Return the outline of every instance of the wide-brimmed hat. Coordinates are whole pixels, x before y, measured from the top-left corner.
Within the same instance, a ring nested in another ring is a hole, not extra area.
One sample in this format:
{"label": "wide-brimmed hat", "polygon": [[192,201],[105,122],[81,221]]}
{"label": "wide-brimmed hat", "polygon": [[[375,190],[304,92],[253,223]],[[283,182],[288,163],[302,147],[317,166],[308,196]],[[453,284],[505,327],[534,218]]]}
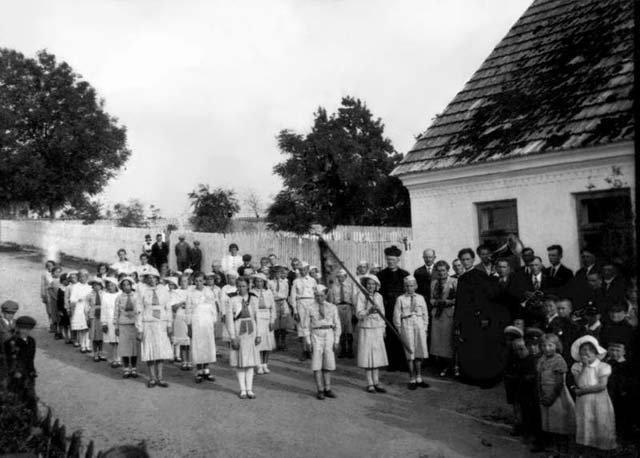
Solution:
{"label": "wide-brimmed hat", "polygon": [[179,288],[179,281],[177,277],[166,277],[164,280],[168,283],[174,284],[173,285],[177,288]]}
{"label": "wide-brimmed hat", "polygon": [[260,272],[256,273],[255,272],[252,276],[251,274],[251,278],[255,280],[255,279],[259,279],[266,283],[268,280],[265,274]]}
{"label": "wide-brimmed hat", "polygon": [[377,276],[376,276],[372,274],[366,274],[360,277],[360,279],[361,284],[364,286],[366,280],[371,280],[375,282],[378,288],[382,285],[381,284]]}
{"label": "wide-brimmed hat", "polygon": [[160,274],[158,270],[154,268],[150,268],[145,272],[141,275],[146,276],[153,276],[159,279],[160,278]]}
{"label": "wide-brimmed hat", "polygon": [[506,327],[505,328],[503,332],[504,332],[505,337],[516,338],[520,338],[524,337],[524,333],[523,330],[516,326],[511,325]]}
{"label": "wide-brimmed hat", "polygon": [[98,277],[91,277],[93,278],[89,279],[88,284],[92,285],[98,283],[96,284],[100,284],[103,288],[105,286],[104,283],[103,279],[102,279]]}
{"label": "wide-brimmed hat", "polygon": [[104,283],[108,283],[107,282],[111,283],[115,285],[118,285],[119,283],[117,279],[113,277],[108,276],[103,279]]}
{"label": "wide-brimmed hat", "polygon": [[583,344],[588,343],[592,344],[596,350],[598,358],[601,359],[607,354],[607,350],[602,347],[594,336],[586,335],[581,337],[574,341],[571,347],[571,355],[574,360],[580,362],[580,353],[579,355],[580,348]]}
{"label": "wide-brimmed hat", "polygon": [[319,284],[314,287],[314,293],[324,293],[327,291],[327,287],[321,284]]}

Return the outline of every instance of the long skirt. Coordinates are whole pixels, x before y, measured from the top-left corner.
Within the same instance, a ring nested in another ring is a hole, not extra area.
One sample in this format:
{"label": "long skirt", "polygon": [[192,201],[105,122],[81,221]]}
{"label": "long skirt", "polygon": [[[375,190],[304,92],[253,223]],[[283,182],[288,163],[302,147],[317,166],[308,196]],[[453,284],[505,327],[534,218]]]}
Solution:
{"label": "long skirt", "polygon": [[297,304],[298,314],[300,318],[300,322],[296,323],[297,335],[299,337],[304,337],[305,331],[303,328],[303,324],[305,321],[309,308],[314,304],[314,299],[298,299]]}
{"label": "long skirt", "polygon": [[541,405],[541,424],[542,430],[547,432],[566,435],[571,435],[575,433],[576,429],[576,425],[575,406],[573,401],[566,386],[564,386],[561,393],[552,405],[548,407]]}
{"label": "long skirt", "polygon": [[137,331],[134,324],[119,324],[119,338],[118,355],[121,357],[137,357],[139,354],[139,343],[137,339]]}
{"label": "long skirt", "polygon": [[417,323],[417,318],[413,317],[403,320],[401,328],[401,335],[404,341],[408,345],[409,350],[405,349],[406,360],[423,359],[429,356],[427,344],[427,333],[423,326]]}
{"label": "long skirt", "polygon": [[83,301],[78,301],[73,309],[73,312],[71,318],[71,330],[78,331],[87,330],[88,328],[87,318],[85,309],[86,305]]}
{"label": "long skirt", "polygon": [[274,327],[275,330],[285,330],[289,329],[292,325],[291,321],[291,316],[289,312],[289,307],[285,299],[278,299],[275,301],[276,307],[276,319]]}
{"label": "long skirt", "polygon": [[107,326],[108,326],[107,332],[103,334],[103,341],[106,343],[118,343],[119,339],[118,340],[118,336],[115,335],[115,329],[114,325],[109,323]]}
{"label": "long skirt", "polygon": [[237,350],[231,348],[229,355],[230,366],[240,368],[249,368],[257,366],[260,362],[258,350],[255,344],[256,331],[252,318],[239,319],[240,322],[244,320],[250,321],[253,328],[252,332],[241,334],[238,339],[239,341],[239,349]]}
{"label": "long skirt", "polygon": [[261,341],[257,348],[258,351],[272,351],[275,347],[275,341],[274,332],[269,329],[270,319],[270,313],[269,309],[258,309],[257,314],[257,321],[258,333],[261,337]]}
{"label": "long skirt", "polygon": [[195,308],[192,318],[192,337],[191,341],[192,361],[196,364],[206,364],[216,362],[216,349],[214,327],[214,321],[211,314],[207,313],[197,313],[198,308]]}
{"label": "long skirt", "polygon": [[371,369],[388,366],[388,360],[384,340],[385,327],[375,328],[366,328],[358,327],[358,334],[357,365],[359,368]]}
{"label": "long skirt", "polygon": [[432,314],[430,344],[430,351],[432,355],[444,358],[453,358],[453,325],[454,307],[448,307],[443,310],[439,317],[436,318],[436,309],[433,310]]}
{"label": "long skirt", "polygon": [[341,304],[337,306],[341,325],[342,335],[353,334],[354,329],[352,321],[353,313],[353,308],[351,304]]}
{"label": "long skirt", "polygon": [[188,327],[187,323],[184,309],[179,309],[176,313],[175,318],[173,322],[173,332],[172,339],[173,345],[178,346],[190,346],[190,339],[188,335]]}
{"label": "long skirt", "polygon": [[336,370],[334,347],[335,342],[336,344],[334,329],[314,329],[311,334],[312,353],[311,368],[314,371],[323,370],[328,371],[332,371]]}
{"label": "long skirt", "polygon": [[141,357],[142,361],[153,361],[173,359],[174,355],[170,340],[167,331],[166,323],[162,321],[148,321],[143,323],[143,336],[141,344]]}

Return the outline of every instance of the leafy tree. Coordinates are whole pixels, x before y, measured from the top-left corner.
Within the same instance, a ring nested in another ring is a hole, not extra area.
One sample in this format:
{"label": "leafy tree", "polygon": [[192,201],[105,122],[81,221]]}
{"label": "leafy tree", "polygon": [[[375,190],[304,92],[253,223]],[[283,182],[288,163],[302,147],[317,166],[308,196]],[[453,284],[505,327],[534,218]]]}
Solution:
{"label": "leafy tree", "polygon": [[145,208],[141,201],[132,198],[128,203],[117,203],[114,207],[114,213],[120,227],[147,227],[148,223],[145,216]]}
{"label": "leafy tree", "polygon": [[304,232],[309,229],[311,222],[321,224],[328,230],[339,224],[360,225],[410,225],[409,195],[398,179],[388,175],[403,156],[396,152],[390,140],[384,136],[384,125],[380,119],[374,119],[366,105],[358,99],[344,97],[337,113],[329,115],[323,107],[318,108],[311,131],[306,136],[284,129],[277,137],[279,149],[287,158],[274,167],[274,172],[283,178],[284,187],[268,210],[267,220],[274,229]]}
{"label": "leafy tree", "polygon": [[89,197],[99,193],[124,165],[130,154],[126,144],[126,129],[104,110],[104,101],[99,99],[94,88],[64,62],[57,62],[55,56],[45,51],[38,52],[35,58],[28,58],[16,51],[0,48],[0,192],[6,205],[18,202],[28,202],[33,210],[46,210],[52,218],[57,210],[68,204],[73,196],[83,195]]}
{"label": "leafy tree", "polygon": [[212,190],[211,191],[209,185],[199,184],[197,189],[188,194],[193,210],[193,214],[189,221],[196,231],[205,232],[227,232],[230,226],[232,217],[240,210],[240,207],[234,190],[219,187]]}
{"label": "leafy tree", "polygon": [[92,224],[98,219],[102,218],[102,212],[103,206],[98,200],[90,200],[83,196],[73,200],[67,208],[63,212],[63,217],[70,219],[81,219],[84,225]]}

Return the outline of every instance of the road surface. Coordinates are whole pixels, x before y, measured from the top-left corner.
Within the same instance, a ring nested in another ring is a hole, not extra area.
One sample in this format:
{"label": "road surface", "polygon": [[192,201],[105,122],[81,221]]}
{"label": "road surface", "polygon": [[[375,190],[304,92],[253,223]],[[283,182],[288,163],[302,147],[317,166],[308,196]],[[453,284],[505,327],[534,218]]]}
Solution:
{"label": "road surface", "polygon": [[[172,366],[165,370],[169,388],[146,388],[146,378],[122,380],[120,370],[108,367],[106,363],[94,363],[90,357],[53,338],[46,330],[46,314],[39,298],[39,283],[43,258],[35,252],[0,249],[0,301],[15,299],[21,306],[19,314],[29,314],[39,321],[35,336],[38,348],[36,358],[38,395],[66,425],[68,431],[81,430],[86,439],[94,439],[97,451],[119,444],[145,442],[152,456],[165,457],[245,456],[318,457],[445,457],[468,456],[505,457],[528,456],[527,448],[508,435],[508,427],[499,424],[508,413],[501,387],[485,390],[438,378],[427,378],[433,387],[410,392],[406,387],[406,374],[382,373],[383,384],[389,390],[386,395],[366,393],[363,373],[350,361],[341,360],[334,376],[334,389],[338,399],[316,400],[312,374],[307,363],[298,362],[293,351],[272,356],[271,374],[254,377],[256,400],[239,400],[236,377],[224,358],[213,367],[216,382],[196,385],[191,375]],[[66,262],[65,268],[79,267],[78,263]]]}

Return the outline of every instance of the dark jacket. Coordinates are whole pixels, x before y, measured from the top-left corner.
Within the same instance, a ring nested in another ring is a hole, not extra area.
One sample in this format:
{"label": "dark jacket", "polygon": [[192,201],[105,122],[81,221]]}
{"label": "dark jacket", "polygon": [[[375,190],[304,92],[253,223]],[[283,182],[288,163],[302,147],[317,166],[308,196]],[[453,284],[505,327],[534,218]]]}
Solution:
{"label": "dark jacket", "polygon": [[573,278],[573,271],[561,264],[560,264],[557,270],[552,277],[552,267],[548,267],[543,270],[545,274],[549,280],[549,287],[557,294],[564,294],[564,290]]}
{"label": "dark jacket", "polygon": [[[424,297],[428,307],[430,308],[431,284],[432,279],[433,275],[428,271],[425,264],[414,271],[414,276],[416,280],[418,286],[416,292]],[[434,270],[434,266],[432,266],[432,273]]]}
{"label": "dark jacket", "polygon": [[627,287],[626,282],[621,276],[616,276],[608,286],[604,280],[602,286],[604,298],[605,297],[609,303],[625,303],[626,295],[626,291]]}
{"label": "dark jacket", "polygon": [[159,269],[161,265],[168,262],[169,250],[169,245],[165,242],[155,242],[152,247],[151,256],[149,263],[158,269]]}

